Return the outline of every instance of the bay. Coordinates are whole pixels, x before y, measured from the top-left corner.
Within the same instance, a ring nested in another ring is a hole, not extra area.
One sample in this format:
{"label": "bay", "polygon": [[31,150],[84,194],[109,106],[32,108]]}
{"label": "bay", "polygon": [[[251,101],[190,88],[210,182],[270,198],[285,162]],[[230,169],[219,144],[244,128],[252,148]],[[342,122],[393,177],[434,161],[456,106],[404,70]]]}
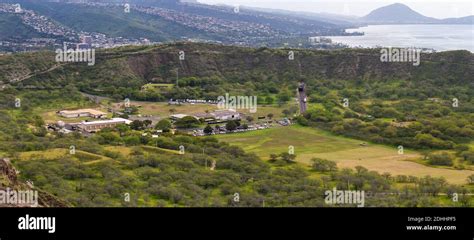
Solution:
{"label": "bay", "polygon": [[433,49],[437,51],[458,50],[466,50],[474,52],[474,25],[446,25],[424,24],[416,25],[371,25],[364,27],[353,29],[347,29],[346,32],[365,32],[364,36],[328,36],[333,42],[342,43],[354,47],[361,47],[365,48],[372,47],[412,47]]}

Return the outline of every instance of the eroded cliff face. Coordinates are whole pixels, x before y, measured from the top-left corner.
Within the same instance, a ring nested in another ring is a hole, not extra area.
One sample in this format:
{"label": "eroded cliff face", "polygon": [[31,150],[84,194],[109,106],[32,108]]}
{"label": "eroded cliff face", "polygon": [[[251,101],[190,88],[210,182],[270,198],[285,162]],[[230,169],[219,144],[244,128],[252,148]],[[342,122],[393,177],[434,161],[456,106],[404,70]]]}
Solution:
{"label": "eroded cliff face", "polygon": [[[0,207],[68,207],[69,205],[65,202],[48,193],[35,188],[31,182],[23,182],[18,179],[18,175],[19,173],[7,158],[0,158]],[[25,198],[20,197],[20,194],[32,194]],[[28,198],[28,200],[24,200]]]}
{"label": "eroded cliff face", "polygon": [[[311,77],[317,77],[331,79],[342,79],[353,80],[359,78],[378,80],[389,79],[416,79],[420,78],[456,76],[459,81],[465,80],[474,73],[474,55],[466,51],[458,51],[435,53],[421,53],[420,66],[415,66],[410,62],[392,63],[382,62],[380,50],[374,49],[350,49],[330,51],[322,51],[298,49],[258,49],[202,44],[177,44],[156,48],[136,54],[126,56],[127,68],[137,77],[149,81],[154,77],[168,78],[173,77],[174,69],[179,68],[180,76],[216,76],[229,77],[247,72],[252,73],[274,74],[282,76],[286,73],[293,73]],[[294,51],[295,58],[291,62],[288,58],[288,51]],[[186,60],[179,61],[179,51],[184,51]]]}
{"label": "eroded cliff face", "polygon": [[[27,82],[46,83],[58,83],[67,79],[69,83],[74,82],[78,84],[85,79],[93,80],[94,85],[105,85],[131,87],[154,81],[167,82],[175,82],[177,69],[180,77],[194,76],[199,77],[217,76],[227,78],[238,76],[256,74],[273,74],[279,76],[286,74],[294,74],[318,78],[350,80],[362,79],[373,80],[396,79],[446,79],[450,78],[459,83],[471,80],[474,73],[474,54],[467,51],[456,51],[436,53],[421,53],[421,66],[415,66],[411,63],[394,63],[380,62],[381,50],[373,49],[347,49],[331,51],[322,51],[302,49],[287,49],[249,48],[196,43],[177,43],[144,47],[129,47],[96,51],[96,63],[93,67],[78,63],[70,63],[59,65],[54,61],[54,52],[42,52],[22,55],[18,54],[0,57],[0,81],[7,82],[17,79]],[[294,51],[295,58],[291,62],[288,58],[288,51]],[[180,50],[184,52],[184,60],[179,59]]]}

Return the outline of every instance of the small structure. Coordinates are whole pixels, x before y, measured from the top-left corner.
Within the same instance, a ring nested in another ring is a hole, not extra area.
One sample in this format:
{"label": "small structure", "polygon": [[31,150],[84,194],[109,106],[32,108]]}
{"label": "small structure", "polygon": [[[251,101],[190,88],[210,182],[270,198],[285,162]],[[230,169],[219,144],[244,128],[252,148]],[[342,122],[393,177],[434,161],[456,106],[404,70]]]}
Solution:
{"label": "small structure", "polygon": [[168,105],[180,105],[183,103],[181,101],[177,100],[170,99],[168,102]]}
{"label": "small structure", "polygon": [[171,119],[175,121],[183,118],[188,116],[190,115],[182,114],[173,114],[175,115],[171,115],[170,118]]}
{"label": "small structure", "polygon": [[227,110],[217,110],[211,113],[205,113],[195,114],[194,117],[198,119],[203,119],[207,122],[217,121],[218,122],[222,122],[234,120],[238,120],[242,119],[240,113],[235,110],[231,109]]}
{"label": "small structure", "polygon": [[100,121],[82,122],[76,125],[77,128],[84,131],[89,132],[96,132],[108,127],[110,127],[108,128],[114,127],[120,124],[130,124],[132,121],[122,118],[113,118],[109,120]]}
{"label": "small structure", "polygon": [[291,125],[291,121],[287,118],[285,118],[283,119],[278,121],[278,125],[279,124],[283,126],[287,126]]}
{"label": "small structure", "polygon": [[147,115],[131,115],[127,118],[132,121],[138,120],[141,121],[143,121],[147,120],[151,121],[151,126],[155,126],[161,119],[161,118],[157,116]]}
{"label": "small structure", "polygon": [[218,110],[210,114],[212,115],[218,120],[224,121],[235,120],[239,120],[241,119],[240,114],[235,110],[230,109],[228,110]]}
{"label": "small structure", "polygon": [[68,118],[88,117],[95,118],[105,118],[107,115],[107,113],[93,109],[80,109],[76,110],[67,110],[59,111],[58,114],[63,117]]}

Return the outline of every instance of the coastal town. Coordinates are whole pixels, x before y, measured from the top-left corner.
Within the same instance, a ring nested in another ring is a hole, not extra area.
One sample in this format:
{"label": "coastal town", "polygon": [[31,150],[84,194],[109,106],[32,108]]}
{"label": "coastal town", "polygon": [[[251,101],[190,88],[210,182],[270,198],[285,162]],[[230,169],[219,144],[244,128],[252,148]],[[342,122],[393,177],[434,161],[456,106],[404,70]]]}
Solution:
{"label": "coastal town", "polygon": [[18,39],[0,40],[0,53],[9,53],[21,51],[37,51],[45,48],[48,49],[60,48],[66,45],[75,49],[104,48],[111,48],[130,45],[149,45],[154,43],[146,38],[140,38],[132,39],[121,37],[111,37],[99,32],[95,32],[77,31],[62,25],[53,20],[34,11],[24,8],[19,4],[12,4],[0,3],[0,13],[12,14],[21,18],[22,23],[37,31],[43,37],[36,37],[24,39]]}
{"label": "coastal town", "polygon": [[[334,30],[316,29],[309,28],[290,33],[286,30],[278,29],[265,22],[255,22],[245,20],[262,17],[273,20],[274,16],[249,11],[241,12],[238,7],[229,9],[208,5],[199,5],[203,12],[210,11],[219,14],[238,15],[241,20],[232,20],[208,16],[192,12],[183,11],[172,8],[134,5],[126,3],[122,4],[76,1],[66,1],[71,7],[100,8],[114,9],[124,14],[137,13],[144,16],[155,18],[161,21],[181,26],[200,34],[192,34],[188,36],[172,37],[179,41],[225,44],[240,46],[264,46],[271,45],[275,47],[296,47],[322,49],[331,49],[345,47],[338,43],[334,43],[329,39],[315,36],[337,34],[348,34],[338,29]],[[35,31],[31,37],[7,37],[0,38],[0,55],[11,54],[15,52],[27,52],[45,49],[58,49],[65,45],[69,48],[78,49],[105,49],[126,46],[143,46],[168,42],[159,36],[146,35],[150,37],[114,34],[98,31],[79,30],[73,26],[62,23],[41,12],[20,4],[0,3],[0,12],[13,21],[17,16],[25,27]],[[284,19],[294,24],[306,24],[302,19]],[[183,5],[193,7],[193,3],[186,1],[181,1]]]}

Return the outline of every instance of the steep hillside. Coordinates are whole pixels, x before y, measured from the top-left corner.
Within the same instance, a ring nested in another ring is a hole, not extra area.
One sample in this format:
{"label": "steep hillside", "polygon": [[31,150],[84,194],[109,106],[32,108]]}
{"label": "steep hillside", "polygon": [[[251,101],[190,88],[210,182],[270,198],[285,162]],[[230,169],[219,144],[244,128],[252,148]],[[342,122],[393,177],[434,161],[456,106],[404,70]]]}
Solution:
{"label": "steep hillside", "polygon": [[[176,43],[178,44],[160,45],[148,47],[127,47],[100,51],[96,52],[96,63],[93,67],[82,64],[66,64],[62,67],[32,77],[23,84],[57,84],[64,85],[69,83],[90,84],[90,89],[111,87],[130,86],[138,87],[147,82],[175,82],[177,68],[180,77],[205,77],[218,76],[231,81],[236,78],[254,77],[261,74],[274,75],[296,80],[302,77],[355,80],[360,79],[378,80],[399,78],[425,81],[430,80],[434,81],[450,79],[459,84],[469,82],[474,73],[473,60],[473,55],[466,51],[459,51],[428,54],[422,54],[420,67],[415,67],[409,63],[381,63],[379,50],[351,50],[329,51],[295,50],[295,61],[289,61],[288,56],[289,50],[260,48],[261,49],[233,47],[207,44]],[[24,75],[32,73],[34,69],[43,71],[55,65],[53,52],[44,52],[36,54],[21,54],[0,57],[2,72],[1,81],[10,82],[12,77],[23,71]],[[185,51],[185,61],[178,60],[178,51]]]}
{"label": "steep hillside", "polygon": [[[18,179],[18,172],[11,164],[9,159],[0,159],[0,190],[5,191],[9,190],[10,191],[16,190],[21,191],[34,190],[38,191],[38,207],[68,207],[69,205],[65,202],[50,194],[35,188],[31,185],[23,182]],[[0,203],[0,207],[36,207],[36,206],[25,204],[18,205],[14,204],[6,204]]]}
{"label": "steep hillside", "polygon": [[4,13],[0,12],[0,41],[7,41],[17,39],[27,39],[35,37],[44,37],[45,35],[37,32],[36,30],[22,23],[19,17],[12,14]]}
{"label": "steep hillside", "polygon": [[172,39],[178,39],[178,36],[192,38],[196,38],[200,37],[205,38],[218,38],[218,36],[195,29],[193,29],[157,16],[140,13],[136,11],[131,11],[125,14],[123,6],[99,6],[75,4],[55,3],[38,3],[26,2],[22,5],[26,8],[33,10],[58,22],[63,25],[79,31],[94,32],[104,33],[111,37],[139,38],[141,37],[150,39],[154,41],[166,41]]}

